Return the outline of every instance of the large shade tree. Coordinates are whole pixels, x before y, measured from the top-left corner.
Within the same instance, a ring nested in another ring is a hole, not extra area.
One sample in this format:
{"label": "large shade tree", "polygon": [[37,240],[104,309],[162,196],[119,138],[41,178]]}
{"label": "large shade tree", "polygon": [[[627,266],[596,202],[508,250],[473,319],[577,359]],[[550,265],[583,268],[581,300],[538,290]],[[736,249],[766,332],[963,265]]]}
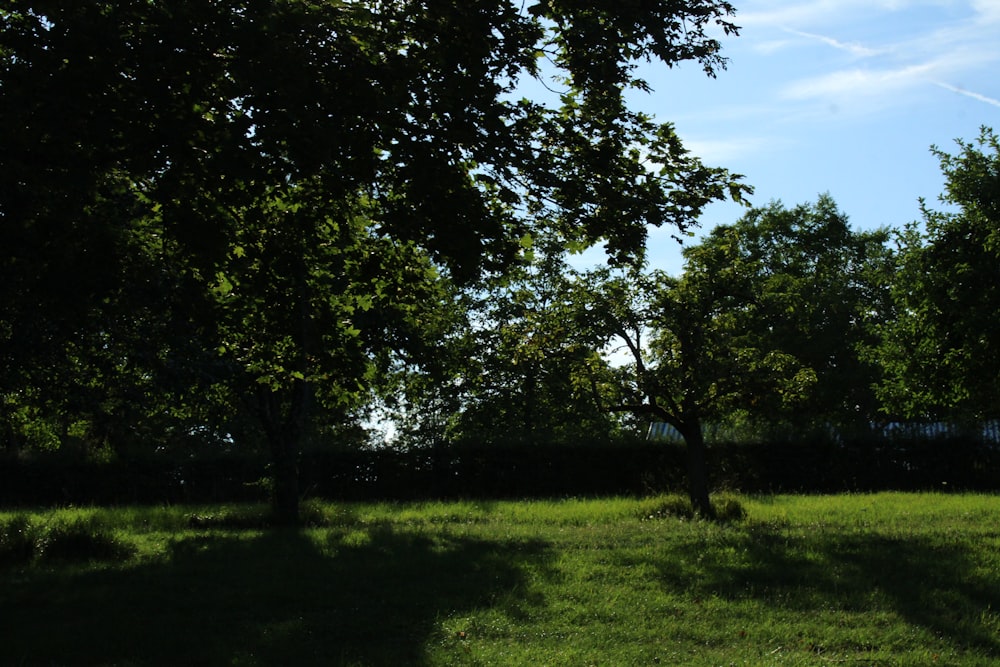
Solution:
{"label": "large shade tree", "polygon": [[[729,2],[628,3],[387,1],[74,2],[37,0],[0,9],[0,126],[5,127],[0,166],[0,244],[3,248],[0,344],[8,362],[0,388],[7,396],[19,393],[27,369],[64,364],[68,344],[90,353],[120,347],[116,368],[130,368],[136,352],[120,314],[144,299],[134,276],[158,276],[146,358],[182,362],[177,351],[190,348],[190,374],[229,387],[258,414],[275,460],[276,510],[283,521],[297,520],[296,460],[303,426],[315,401],[347,401],[368,383],[367,359],[407,338],[381,332],[418,323],[419,296],[438,275],[465,284],[516,261],[524,235],[540,225],[567,244],[605,243],[614,262],[640,254],[648,225],[688,225],[707,202],[741,190],[738,181],[723,170],[707,168],[683,149],[672,128],[626,108],[626,91],[645,88],[635,66],[647,59],[671,66],[691,59],[711,74],[724,65],[713,31],[736,33]],[[518,84],[543,70],[563,89],[549,103],[519,99]],[[100,384],[114,384],[113,370]]]}

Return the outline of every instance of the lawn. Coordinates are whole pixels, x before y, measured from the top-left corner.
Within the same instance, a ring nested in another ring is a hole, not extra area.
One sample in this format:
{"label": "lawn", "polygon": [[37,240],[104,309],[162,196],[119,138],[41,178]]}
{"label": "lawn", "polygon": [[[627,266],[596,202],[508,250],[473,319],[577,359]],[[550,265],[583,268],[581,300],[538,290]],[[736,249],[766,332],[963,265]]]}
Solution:
{"label": "lawn", "polygon": [[679,503],[673,498],[397,504],[308,504],[311,527],[297,531],[264,529],[260,507],[77,508],[39,512],[0,512],[0,665],[993,665],[1000,661],[1000,498],[984,495],[887,493],[870,495],[738,497],[747,517],[717,524],[675,516]]}

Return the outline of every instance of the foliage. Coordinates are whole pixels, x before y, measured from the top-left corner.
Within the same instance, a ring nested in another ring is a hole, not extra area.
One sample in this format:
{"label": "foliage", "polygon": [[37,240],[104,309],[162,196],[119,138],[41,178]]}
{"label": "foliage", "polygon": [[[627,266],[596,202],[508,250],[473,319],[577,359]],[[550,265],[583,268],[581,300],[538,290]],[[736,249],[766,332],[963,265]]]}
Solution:
{"label": "foliage", "polygon": [[[301,482],[305,498],[352,501],[475,498],[487,503],[498,499],[583,497],[678,492],[685,489],[685,445],[641,440],[607,442],[581,441],[526,446],[519,442],[503,442],[498,435],[496,441],[398,449],[324,448],[303,452]],[[747,442],[706,438],[706,470],[711,489],[737,489],[749,493],[825,493],[886,490],[1000,490],[995,471],[1000,463],[1000,449],[970,433],[930,438],[913,433],[832,439],[827,435]],[[0,507],[56,507],[68,504],[113,506],[131,503],[168,504],[264,501],[267,497],[266,459],[239,451],[216,459],[185,456],[182,460],[159,457],[149,461],[72,462],[46,456],[14,464],[0,460]],[[253,516],[246,525],[273,525],[273,521]],[[228,521],[229,515],[217,511],[205,521]],[[312,521],[304,501],[301,521]]]}
{"label": "foliage", "polygon": [[627,426],[603,409],[597,400],[595,378],[607,377],[613,371],[597,351],[586,345],[566,299],[568,269],[560,256],[539,253],[533,262],[511,271],[503,278],[476,292],[468,301],[464,334],[459,342],[461,353],[452,355],[452,408],[449,423],[440,442],[506,445],[517,443],[534,445],[591,442],[607,442],[628,435]]}
{"label": "foliage", "polygon": [[605,409],[630,412],[670,424],[682,435],[689,449],[690,500],[699,511],[710,514],[703,428],[705,421],[748,420],[769,423],[791,422],[800,427],[826,423],[867,422],[877,409],[869,388],[874,383],[877,369],[861,360],[861,348],[871,345],[873,323],[886,317],[886,232],[854,233],[830,197],[822,195],[815,205],[803,205],[788,211],[779,203],[752,210],[734,224],[716,227],[698,244],[686,249],[683,275],[596,270],[577,278],[573,301],[577,304],[575,326],[592,334],[591,344],[600,347],[617,340],[631,356],[619,375],[618,398],[605,404]]}
{"label": "foliage", "polygon": [[893,294],[896,317],[881,328],[881,343],[877,351],[887,371],[878,391],[890,415],[936,419],[978,420],[995,418],[1000,412],[996,400],[1000,386],[1000,359],[995,350],[994,333],[1000,325],[1000,283],[997,272],[1000,249],[1000,138],[985,126],[975,142],[958,141],[959,152],[953,155],[932,147],[947,182],[939,201],[948,208],[938,212],[922,201],[923,227],[912,223],[896,235],[899,247]]}
{"label": "foliage", "polygon": [[78,519],[66,520],[54,518],[36,523],[24,515],[19,514],[0,524],[0,565],[23,566],[35,561],[86,562],[119,562],[129,560],[135,553],[135,547],[126,540],[121,539],[111,531],[86,520]]}
{"label": "foliage", "polygon": [[[2,10],[0,28],[1,126],[20,128],[4,137],[0,183],[0,243],[4,248],[0,310],[0,335],[4,405],[31,406],[30,397],[65,424],[86,421],[96,442],[130,440],[127,428],[142,422],[152,433],[164,425],[154,415],[211,427],[220,437],[254,417],[274,460],[276,507],[290,522],[296,520],[296,460],[315,413],[344,418],[375,385],[378,360],[402,351],[419,335],[422,304],[435,298],[439,278],[470,285],[485,274],[502,273],[523,254],[525,235],[545,229],[564,246],[583,247],[604,241],[615,263],[641,256],[648,224],[686,226],[710,200],[743,194],[745,187],[725,170],[708,168],[684,150],[672,128],[626,108],[626,90],[647,87],[634,73],[637,62],[656,58],[668,65],[695,60],[711,75],[724,64],[713,29],[736,33],[727,1],[578,6],[542,0],[523,6],[498,0],[467,3],[383,2],[67,3],[41,0]],[[543,57],[566,90],[550,104],[516,98],[519,82],[541,76]],[[89,389],[81,406],[46,398],[81,381]],[[100,424],[125,409],[113,434]],[[206,393],[213,399],[206,409],[193,398]]]}
{"label": "foliage", "polygon": [[715,227],[701,243],[687,250],[682,298],[698,303],[702,312],[713,312],[710,327],[723,332],[723,340],[711,339],[709,357],[728,360],[729,366],[716,369],[704,393],[717,398],[713,419],[739,414],[768,424],[791,423],[799,430],[822,425],[868,425],[879,409],[871,388],[878,379],[879,367],[864,355],[874,343],[874,328],[893,316],[889,301],[890,265],[887,230],[854,231],[829,195],[821,195],[815,203],[786,208],[779,201],[752,210],[734,224]]}

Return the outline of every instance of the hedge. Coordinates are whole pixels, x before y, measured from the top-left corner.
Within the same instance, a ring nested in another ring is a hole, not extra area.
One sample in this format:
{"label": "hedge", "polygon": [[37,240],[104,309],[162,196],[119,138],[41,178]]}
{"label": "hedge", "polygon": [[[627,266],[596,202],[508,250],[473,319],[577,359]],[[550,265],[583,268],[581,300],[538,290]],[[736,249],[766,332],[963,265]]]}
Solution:
{"label": "hedge", "polygon": [[[464,445],[412,451],[314,451],[303,455],[300,466],[301,488],[304,496],[340,500],[415,500],[419,499],[565,497],[646,494],[684,489],[685,459],[683,445],[647,442],[636,443],[484,446]],[[972,440],[955,439],[886,443],[859,442],[845,443],[815,442],[710,445],[709,470],[713,488],[754,493],[827,493],[851,491],[947,489],[989,491],[1000,490],[1000,450]],[[55,456],[0,456],[0,506],[24,506],[79,504],[200,503],[267,500],[267,458],[236,453],[224,456],[175,458],[156,456],[98,462]]]}

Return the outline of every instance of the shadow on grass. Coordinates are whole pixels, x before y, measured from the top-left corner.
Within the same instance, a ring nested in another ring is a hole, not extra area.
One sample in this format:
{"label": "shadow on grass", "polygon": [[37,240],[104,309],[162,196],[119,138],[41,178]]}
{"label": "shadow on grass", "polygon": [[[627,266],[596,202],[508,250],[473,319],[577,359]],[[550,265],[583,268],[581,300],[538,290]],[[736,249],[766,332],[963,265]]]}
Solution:
{"label": "shadow on grass", "polygon": [[890,612],[941,637],[960,649],[972,649],[990,656],[1000,656],[999,617],[994,616],[1000,608],[1000,574],[978,565],[976,551],[969,545],[943,543],[920,537],[900,538],[869,534],[791,537],[779,530],[755,527],[749,531],[734,533],[730,542],[722,545],[686,545],[658,563],[662,582],[670,588],[687,590],[700,597],[715,595],[727,599],[757,599],[770,606],[801,612],[840,610],[847,613]]}
{"label": "shadow on grass", "polygon": [[0,581],[7,580],[0,591],[0,644],[5,665],[424,665],[427,642],[460,642],[440,630],[440,619],[486,606],[500,606],[513,615],[520,612],[517,591],[524,590],[523,565],[545,561],[548,547],[538,542],[498,542],[459,538],[426,537],[393,531],[388,525],[349,531],[331,531],[320,545],[307,535],[293,531],[247,535],[215,533],[179,539],[166,562],[123,569],[90,570],[72,569],[27,570],[21,575],[0,572]]}

